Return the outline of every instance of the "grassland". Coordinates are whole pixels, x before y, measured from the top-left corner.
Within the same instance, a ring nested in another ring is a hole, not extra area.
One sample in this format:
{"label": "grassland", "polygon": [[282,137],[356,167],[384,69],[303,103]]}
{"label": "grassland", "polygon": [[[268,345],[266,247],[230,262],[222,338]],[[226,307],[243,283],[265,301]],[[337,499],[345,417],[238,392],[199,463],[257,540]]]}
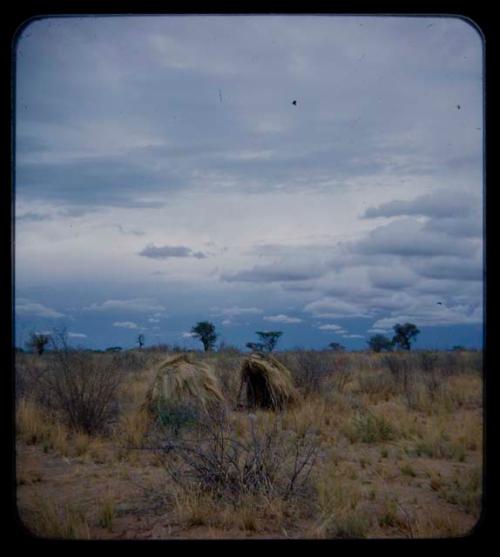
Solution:
{"label": "grassland", "polygon": [[35,535],[52,538],[102,539],[325,538],[428,538],[465,536],[473,529],[481,513],[483,388],[481,352],[419,352],[387,354],[298,351],[275,354],[291,370],[300,396],[299,402],[279,412],[238,408],[239,369],[244,355],[232,349],[191,355],[212,365],[228,403],[225,414],[208,418],[185,409],[169,414],[162,424],[151,423],[140,409],[157,364],[169,355],[165,351],[143,349],[116,354],[80,352],[64,362],[54,353],[16,355],[16,473],[18,512],[25,527]]}

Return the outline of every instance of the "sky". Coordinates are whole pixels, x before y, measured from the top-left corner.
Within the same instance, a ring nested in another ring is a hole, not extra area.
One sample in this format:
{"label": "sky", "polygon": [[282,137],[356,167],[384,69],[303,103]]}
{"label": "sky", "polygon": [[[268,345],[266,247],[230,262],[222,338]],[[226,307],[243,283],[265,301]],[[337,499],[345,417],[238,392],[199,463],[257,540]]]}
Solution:
{"label": "sky", "polygon": [[221,342],[241,348],[257,338],[255,331],[283,331],[278,348],[323,348],[336,341],[353,350],[365,349],[370,336],[379,333],[392,337],[394,323],[414,322],[420,330],[416,348],[482,347],[483,314],[483,48],[481,36],[468,21],[450,17],[279,16],[50,17],[29,22],[18,38],[15,62],[15,343],[21,347],[31,333],[66,329],[71,345],[99,349],[111,346],[133,347],[142,333],[147,346],[164,343],[190,348],[203,348],[189,333],[197,321],[212,321]]}

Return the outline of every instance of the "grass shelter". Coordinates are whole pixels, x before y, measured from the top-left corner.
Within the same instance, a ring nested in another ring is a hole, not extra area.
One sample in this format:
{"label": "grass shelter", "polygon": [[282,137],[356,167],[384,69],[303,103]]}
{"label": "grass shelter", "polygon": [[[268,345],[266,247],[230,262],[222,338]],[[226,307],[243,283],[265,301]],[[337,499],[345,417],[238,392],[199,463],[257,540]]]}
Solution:
{"label": "grass shelter", "polygon": [[238,396],[239,401],[243,388],[246,387],[246,402],[248,407],[256,408],[257,407],[277,410],[282,409],[287,405],[293,403],[297,398],[297,393],[295,388],[290,370],[275,358],[269,355],[265,355],[260,353],[253,353],[243,361],[240,373],[240,388]]}

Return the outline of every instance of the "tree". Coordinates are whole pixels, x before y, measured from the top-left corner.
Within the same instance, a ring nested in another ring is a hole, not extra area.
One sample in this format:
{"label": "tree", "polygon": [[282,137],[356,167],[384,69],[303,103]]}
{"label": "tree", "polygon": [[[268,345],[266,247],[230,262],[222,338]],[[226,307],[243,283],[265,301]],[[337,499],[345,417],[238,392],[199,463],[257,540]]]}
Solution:
{"label": "tree", "polygon": [[411,341],[415,339],[421,331],[414,324],[410,323],[406,323],[403,325],[397,323],[393,328],[395,332],[392,341],[393,344],[404,350],[411,350]]}
{"label": "tree", "polygon": [[246,343],[246,347],[253,351],[260,352],[264,351],[264,345],[260,343],[251,342],[247,342],[249,343]]}
{"label": "tree", "polygon": [[118,346],[113,346],[105,349],[106,352],[120,352],[122,349],[122,347]]}
{"label": "tree", "polygon": [[257,331],[256,334],[260,337],[261,343],[256,343],[262,347],[262,350],[268,352],[272,352],[283,333],[280,331]]}
{"label": "tree", "polygon": [[137,340],[138,345],[139,343],[139,345],[140,350],[143,346],[145,342],[145,337],[142,333],[138,335]]}
{"label": "tree", "polygon": [[28,348],[33,351],[36,351],[41,356],[45,350],[46,345],[50,342],[51,338],[50,336],[42,333],[31,333],[29,341],[26,343]]}
{"label": "tree", "polygon": [[371,350],[378,353],[384,351],[391,351],[393,348],[393,341],[384,335],[382,334],[376,334],[369,339],[368,344]]}
{"label": "tree", "polygon": [[199,339],[203,344],[205,351],[212,351],[215,345],[216,340],[218,336],[215,330],[215,326],[211,323],[207,321],[198,322],[193,328],[192,326],[191,332],[193,336]]}
{"label": "tree", "polygon": [[332,342],[328,345],[331,350],[337,352],[343,352],[345,351],[345,347],[341,344],[337,342]]}

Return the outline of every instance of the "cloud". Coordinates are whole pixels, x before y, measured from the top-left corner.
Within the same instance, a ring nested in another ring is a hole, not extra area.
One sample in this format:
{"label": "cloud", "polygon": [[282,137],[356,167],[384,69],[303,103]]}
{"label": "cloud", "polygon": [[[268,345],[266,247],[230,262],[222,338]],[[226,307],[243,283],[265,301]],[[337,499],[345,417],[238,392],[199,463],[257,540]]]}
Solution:
{"label": "cloud", "polygon": [[266,321],[288,324],[297,323],[303,322],[302,321],[302,319],[295,317],[291,317],[284,314],[277,314],[279,315],[270,316],[266,316],[262,318]]}
{"label": "cloud", "polygon": [[478,324],[482,323],[483,317],[482,306],[477,306],[473,307],[466,305],[457,305],[453,307],[447,307],[443,305],[439,305],[435,304],[422,304],[407,308],[405,312],[395,313],[391,316],[379,319],[373,323],[372,328],[388,329],[392,329],[396,323],[401,323],[410,322],[415,324],[419,327],[424,326],[443,326],[473,324]]}
{"label": "cloud", "polygon": [[341,336],[344,338],[353,338],[351,339],[358,338],[364,338],[364,335],[354,334],[342,334]]}
{"label": "cloud", "polygon": [[[246,16],[116,18],[44,19],[28,25],[16,47],[16,272],[19,283],[34,288],[47,285],[37,312],[63,316],[53,308],[71,289],[74,306],[87,306],[84,318],[97,324],[106,311],[121,323],[139,314],[144,324],[168,304],[174,331],[182,331],[184,322],[216,305],[230,305],[217,313],[225,326],[257,315],[279,318],[306,306],[310,316],[332,323],[339,317],[368,317],[372,320],[409,315],[436,320],[478,319],[482,297],[482,131],[482,43],[473,28],[457,18],[413,18]],[[434,314],[438,293],[455,315]],[[309,338],[325,336],[315,327],[308,327]],[[209,270],[199,259],[214,261]]]}
{"label": "cloud", "polygon": [[323,324],[316,327],[320,330],[330,331],[339,332],[346,332],[344,328],[339,325],[335,324]]}
{"label": "cloud", "polygon": [[275,282],[302,281],[321,276],[325,271],[324,265],[320,264],[315,266],[313,262],[309,261],[303,264],[297,263],[293,261],[284,260],[270,265],[255,265],[252,269],[240,271],[235,273],[223,273],[222,279],[229,282],[266,282],[268,283]]}
{"label": "cloud", "polygon": [[211,310],[214,315],[220,316],[224,316],[233,317],[243,315],[255,315],[263,313],[262,309],[255,307],[250,307],[230,306],[232,307],[222,308],[215,307]]}
{"label": "cloud", "polygon": [[393,265],[389,267],[380,267],[374,266],[368,269],[368,275],[373,286],[377,288],[388,289],[390,290],[399,289],[413,285],[418,280],[418,276],[409,268],[401,265]]}
{"label": "cloud", "polygon": [[196,334],[191,332],[183,332],[181,335],[182,338],[195,338],[196,336]]}
{"label": "cloud", "polygon": [[469,215],[475,209],[479,207],[479,198],[468,192],[459,192],[452,190],[439,191],[439,190],[430,194],[426,194],[409,201],[397,200],[385,203],[377,207],[371,207],[366,210],[363,216],[365,218],[388,217],[407,215],[417,215],[435,218],[439,219],[444,218],[451,218],[455,219]]}
{"label": "cloud", "polygon": [[83,333],[68,332],[68,337],[71,338],[87,338],[87,335]]}
{"label": "cloud", "polygon": [[417,261],[412,265],[415,271],[423,277],[435,279],[450,279],[458,281],[483,281],[483,266],[480,257],[460,258],[452,256],[441,256],[429,259]]}
{"label": "cloud", "polygon": [[144,248],[138,255],[154,259],[163,259],[176,257],[180,258],[189,257],[200,259],[206,258],[205,254],[201,252],[193,252],[191,249],[184,246],[159,246],[157,247],[151,244]]}
{"label": "cloud", "polygon": [[115,322],[113,323],[113,327],[129,329],[137,329],[140,327],[134,322],[128,321],[124,321],[122,322]]}
{"label": "cloud", "polygon": [[133,311],[140,312],[161,311],[165,309],[162,305],[156,303],[154,299],[146,298],[133,298],[135,299],[121,300],[114,299],[106,300],[101,303],[94,302],[90,306],[82,308],[87,311]]}
{"label": "cloud", "polygon": [[402,257],[448,255],[466,256],[477,247],[477,243],[467,238],[458,243],[455,238],[442,234],[436,234],[425,228],[424,223],[412,218],[403,218],[378,227],[371,231],[365,239],[359,241],[352,247],[356,251],[363,254],[392,255],[397,255]]}
{"label": "cloud", "polygon": [[148,322],[153,323],[159,323],[160,321],[160,319],[154,318],[150,318],[149,317]]}
{"label": "cloud", "polygon": [[316,301],[308,303],[304,308],[305,312],[310,313],[314,316],[320,318],[360,317],[367,317],[368,315],[366,308],[362,307],[358,304],[330,297],[325,297]]}
{"label": "cloud", "polygon": [[31,315],[39,317],[50,318],[61,318],[65,316],[64,314],[42,304],[29,301],[25,299],[19,299],[16,304],[16,313],[19,315]]}

